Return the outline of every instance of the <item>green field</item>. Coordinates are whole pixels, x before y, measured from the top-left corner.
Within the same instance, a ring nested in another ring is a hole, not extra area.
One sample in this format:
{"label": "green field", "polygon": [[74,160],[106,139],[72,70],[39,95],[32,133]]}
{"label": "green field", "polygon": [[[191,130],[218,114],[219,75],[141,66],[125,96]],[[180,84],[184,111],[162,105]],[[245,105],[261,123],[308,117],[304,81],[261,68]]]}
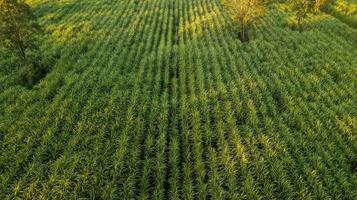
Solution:
{"label": "green field", "polygon": [[357,199],[357,30],[327,13],[313,16],[302,33],[291,30],[286,23],[290,13],[284,11],[281,4],[272,4],[260,23],[251,30],[251,41],[244,44],[240,42],[224,9],[218,0],[31,0],[30,4],[46,32],[41,47],[47,56],[55,59],[48,75],[33,87],[25,87],[18,83],[21,67],[9,67],[13,59],[8,53],[0,53],[0,199],[250,199]]}

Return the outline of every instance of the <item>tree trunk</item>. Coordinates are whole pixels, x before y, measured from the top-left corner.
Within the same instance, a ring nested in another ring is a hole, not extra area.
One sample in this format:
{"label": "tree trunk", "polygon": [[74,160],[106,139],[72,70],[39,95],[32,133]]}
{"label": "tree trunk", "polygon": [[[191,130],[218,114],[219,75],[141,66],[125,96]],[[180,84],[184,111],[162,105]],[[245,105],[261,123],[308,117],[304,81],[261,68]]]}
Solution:
{"label": "tree trunk", "polygon": [[22,41],[20,36],[18,30],[16,30],[16,40],[15,40],[20,53],[20,55],[24,61],[26,60],[26,56],[25,49],[23,43],[23,41]]}
{"label": "tree trunk", "polygon": [[24,49],[21,43],[18,44],[18,46],[20,51],[21,57],[24,59],[22,60],[26,60],[26,54]]}
{"label": "tree trunk", "polygon": [[302,31],[302,18],[299,16],[297,20],[298,31],[301,33]]}
{"label": "tree trunk", "polygon": [[246,28],[242,28],[242,29],[239,33],[239,37],[241,41],[242,43],[243,41],[243,43],[248,41],[249,40],[248,35]]}

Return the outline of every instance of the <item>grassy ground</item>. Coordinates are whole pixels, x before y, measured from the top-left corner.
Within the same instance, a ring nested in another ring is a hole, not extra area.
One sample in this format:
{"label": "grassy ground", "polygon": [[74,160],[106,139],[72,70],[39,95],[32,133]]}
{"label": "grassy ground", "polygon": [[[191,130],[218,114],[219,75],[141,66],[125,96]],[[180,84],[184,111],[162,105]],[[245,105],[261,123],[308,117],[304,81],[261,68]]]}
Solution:
{"label": "grassy ground", "polygon": [[357,199],[357,95],[357,31],[331,16],[322,14],[310,19],[303,33],[293,32],[286,26],[289,15],[273,6],[261,22],[251,33],[252,40],[245,45],[239,41],[218,0],[66,0],[56,1],[32,0],[31,4],[48,34],[41,48],[59,60],[47,77],[30,90],[17,84],[17,74],[5,69],[9,59],[4,57],[1,61],[0,87],[0,199],[110,199],[274,199]]}

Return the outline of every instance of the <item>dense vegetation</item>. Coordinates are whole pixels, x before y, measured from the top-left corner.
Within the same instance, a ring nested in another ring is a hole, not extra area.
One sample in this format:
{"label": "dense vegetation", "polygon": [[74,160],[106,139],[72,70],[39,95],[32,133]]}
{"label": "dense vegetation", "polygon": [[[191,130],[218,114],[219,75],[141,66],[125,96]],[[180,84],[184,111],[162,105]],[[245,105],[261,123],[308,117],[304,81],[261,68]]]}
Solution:
{"label": "dense vegetation", "polygon": [[33,0],[29,2],[46,33],[40,48],[51,65],[51,72],[32,88],[23,87],[19,82],[22,69],[10,52],[0,47],[0,199],[152,199],[357,199],[357,193],[357,30],[332,16],[324,13],[317,14],[308,19],[302,32],[292,31],[287,21],[291,14],[283,3],[272,3],[261,21],[250,30],[250,41],[243,44],[232,27],[230,18],[219,0],[61,0],[55,1]]}
{"label": "dense vegetation", "polygon": [[330,4],[326,5],[325,10],[327,12],[354,28],[357,28],[357,1],[355,0],[332,0]]}
{"label": "dense vegetation", "polygon": [[0,45],[19,57],[19,62],[12,62],[12,64],[17,64],[23,68],[25,68],[22,78],[22,84],[30,87],[35,84],[46,75],[49,70],[47,68],[42,62],[42,54],[38,47],[39,38],[41,38],[41,27],[37,24],[36,19],[29,5],[22,0],[0,0]]}

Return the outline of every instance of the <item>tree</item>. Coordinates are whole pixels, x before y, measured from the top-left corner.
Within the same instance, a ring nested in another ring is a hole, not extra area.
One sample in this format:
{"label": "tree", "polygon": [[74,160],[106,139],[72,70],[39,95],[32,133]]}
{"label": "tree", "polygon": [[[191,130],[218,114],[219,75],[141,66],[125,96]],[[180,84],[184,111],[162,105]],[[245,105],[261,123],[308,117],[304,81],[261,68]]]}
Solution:
{"label": "tree", "polygon": [[31,48],[35,48],[36,46],[34,42],[35,36],[40,30],[39,26],[35,22],[35,18],[31,11],[30,7],[22,0],[0,0],[0,42],[7,48],[12,50],[17,51],[18,55],[24,60],[26,60],[26,49]]}
{"label": "tree", "polygon": [[249,39],[248,32],[252,25],[257,22],[260,17],[264,14],[265,14],[265,7],[266,1],[264,0],[223,0],[223,5],[227,8],[229,13],[230,13],[232,21],[234,22],[238,30],[239,37],[242,42],[246,42],[250,40]]}
{"label": "tree", "polygon": [[294,19],[293,17],[292,28],[295,30],[299,30],[297,31],[302,32],[303,28],[303,21],[311,14],[317,13],[320,12],[321,8],[326,4],[327,0],[291,0],[290,3],[292,10],[295,14]]}
{"label": "tree", "polygon": [[297,30],[300,32],[302,32],[303,28],[303,19],[305,19],[311,11],[312,9],[312,0],[291,0],[290,3],[292,9],[295,14],[295,15],[292,22],[292,26],[293,30]]}

